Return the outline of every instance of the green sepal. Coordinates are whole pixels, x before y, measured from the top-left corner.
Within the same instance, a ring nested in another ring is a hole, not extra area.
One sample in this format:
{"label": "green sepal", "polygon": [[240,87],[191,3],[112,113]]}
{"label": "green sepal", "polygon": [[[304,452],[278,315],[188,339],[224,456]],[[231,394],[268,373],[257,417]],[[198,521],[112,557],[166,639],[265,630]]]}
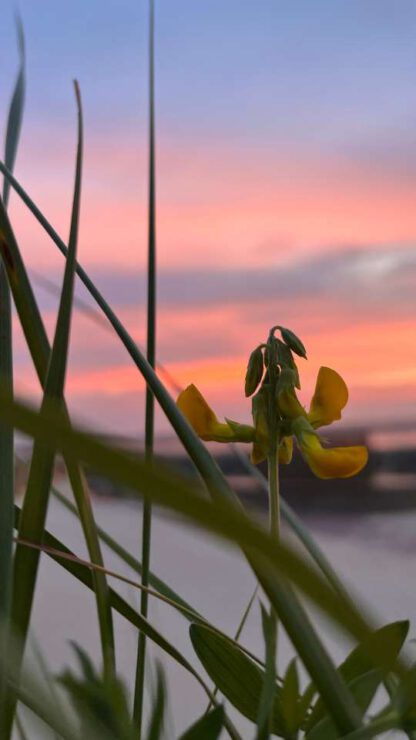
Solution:
{"label": "green sepal", "polygon": [[251,354],[248,363],[245,379],[245,396],[248,397],[252,395],[256,390],[261,381],[263,374],[264,366],[262,349],[259,345]]}
{"label": "green sepal", "polygon": [[245,442],[249,443],[254,441],[255,437],[255,431],[254,427],[249,425],[241,424],[225,417],[226,422],[233,432],[234,438],[232,441],[239,442]]}

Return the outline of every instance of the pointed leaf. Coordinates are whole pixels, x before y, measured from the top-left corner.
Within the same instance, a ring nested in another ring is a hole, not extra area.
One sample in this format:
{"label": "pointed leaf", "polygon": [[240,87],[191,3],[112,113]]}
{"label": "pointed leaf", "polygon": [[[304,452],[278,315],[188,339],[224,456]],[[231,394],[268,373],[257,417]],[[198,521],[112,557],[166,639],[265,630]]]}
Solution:
{"label": "pointed leaf", "polygon": [[206,713],[183,734],[178,740],[218,740],[223,727],[224,715],[224,711],[221,705],[210,712]]}
{"label": "pointed leaf", "polygon": [[[364,715],[371,703],[382,680],[381,672],[377,669],[374,669],[353,679],[348,685],[359,707]],[[339,734],[329,715],[325,714],[322,718],[305,737],[309,740],[338,740]]]}
{"label": "pointed leaf", "polygon": [[[193,646],[200,660],[208,674],[218,687],[219,691],[246,717],[256,723],[265,675],[263,671],[258,667],[240,650],[232,643],[202,625],[192,624],[190,628],[190,635]],[[274,732],[279,734],[283,729],[282,720],[279,703],[279,688],[275,686],[272,728]]]}
{"label": "pointed leaf", "polygon": [[[404,620],[388,624],[370,634],[367,639],[354,648],[337,669],[348,684],[360,677],[368,675],[373,669],[377,668],[380,683],[393,667],[406,638],[409,627],[409,622]],[[322,700],[318,699],[305,726],[305,730],[309,732],[325,714],[325,708]]]}

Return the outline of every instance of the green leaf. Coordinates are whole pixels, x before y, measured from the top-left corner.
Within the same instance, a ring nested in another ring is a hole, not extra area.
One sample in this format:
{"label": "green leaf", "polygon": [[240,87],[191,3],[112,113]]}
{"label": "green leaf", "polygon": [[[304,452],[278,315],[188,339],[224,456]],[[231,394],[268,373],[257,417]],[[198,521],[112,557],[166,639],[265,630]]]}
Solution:
{"label": "green leaf", "polygon": [[[148,210],[147,214],[148,226],[147,299],[147,337],[146,360],[153,369],[156,363],[156,278],[157,274],[156,251],[156,177],[155,154],[155,88],[154,17],[155,13],[154,0],[149,1],[149,44],[148,48],[149,66],[149,95],[148,118],[149,133],[148,146],[149,161],[148,176]],[[146,659],[146,637],[144,633],[139,633],[138,638],[133,705],[133,714],[139,738],[142,731]],[[152,500],[144,495],[142,514],[141,540],[142,544],[141,551],[142,569],[141,580],[143,587],[148,587],[150,566],[152,518]],[[152,462],[154,458],[154,415],[155,399],[151,387],[147,384],[145,396],[145,453],[147,462]],[[142,589],[140,596],[140,612],[146,618],[148,613],[148,592]]]}
{"label": "green leaf", "polygon": [[[16,14],[16,24],[19,54],[19,69],[10,105],[9,110],[6,130],[5,149],[5,164],[9,171],[13,173],[17,153],[21,130],[24,109],[25,89],[25,43],[23,27],[19,14]],[[10,182],[5,177],[3,189],[3,202],[7,209],[10,189]]]}
{"label": "green leaf", "polygon": [[223,727],[224,717],[224,711],[222,705],[205,714],[183,734],[181,736],[178,740],[218,740]]}
{"label": "green leaf", "polygon": [[[53,344],[45,382],[44,393],[40,414],[52,407],[61,413],[67,364],[75,271],[81,183],[83,134],[81,106],[78,88],[76,86],[76,94],[78,110],[78,141],[74,193],[68,254]],[[54,451],[45,447],[41,442],[35,439],[29,475],[19,526],[19,537],[36,543],[41,541],[46,519],[50,488],[52,480],[54,461]],[[20,666],[29,627],[40,555],[39,551],[18,544],[15,551],[14,568],[12,614],[12,621],[15,631],[20,637],[21,654],[16,653],[13,663],[13,675],[15,682],[19,684]],[[11,697],[6,714],[6,724],[12,725],[15,707],[15,703]]]}
{"label": "green leaf", "polygon": [[299,719],[299,680],[296,661],[295,657],[289,664],[284,678],[281,693],[281,709],[289,736],[290,738],[299,727],[301,722]]}
{"label": "green leaf", "polygon": [[[11,612],[12,596],[13,567],[12,562],[13,544],[14,464],[14,434],[11,428],[0,427],[0,581],[1,585],[0,598],[0,622],[2,626],[0,642],[0,654],[5,655],[7,650],[9,621]],[[6,131],[5,148],[5,160],[9,169],[13,172],[19,142],[24,105],[25,71],[24,38],[20,19],[17,15],[16,20],[20,61],[20,66],[9,109]],[[3,389],[13,395],[13,353],[11,296],[5,266],[1,261],[0,268],[0,376]],[[0,670],[0,736],[7,738],[8,730],[4,724],[6,715],[6,660]],[[9,181],[5,177],[3,185],[3,196],[4,208],[8,206],[10,187]]]}
{"label": "green leaf", "polygon": [[156,692],[150,718],[148,731],[147,732],[147,740],[160,740],[163,733],[165,716],[166,694],[166,682],[162,666],[158,663],[156,667]]}
{"label": "green leaf", "polygon": [[349,603],[344,603],[326,584],[311,566],[306,564],[292,549],[273,540],[263,527],[251,521],[241,508],[222,496],[211,503],[189,484],[182,480],[178,489],[180,477],[160,466],[150,470],[139,458],[111,447],[88,434],[75,432],[53,414],[49,415],[46,424],[40,420],[38,415],[22,404],[12,403],[0,393],[0,418],[13,423],[19,429],[42,439],[45,444],[62,450],[143,495],[143,491],[150,491],[153,498],[161,504],[186,516],[188,520],[197,521],[209,530],[235,541],[242,547],[304,663],[340,724],[348,730],[356,725],[356,709],[343,682],[322,646],[318,636],[293,590],[285,579],[287,577],[295,583],[339,623],[344,625],[360,638],[367,633],[368,628],[360,612]]}
{"label": "green leaf", "polygon": [[[263,671],[257,666],[240,650],[232,643],[202,625],[192,624],[190,628],[190,635],[193,646],[202,664],[210,677],[218,687],[219,691],[246,717],[256,723],[265,675]],[[274,695],[272,726],[274,733],[282,734],[283,726],[279,703],[279,689],[276,684]]]}
{"label": "green leaf", "polygon": [[[351,680],[348,685],[355,699],[357,704],[364,715],[370,705],[379,686],[382,680],[381,670],[373,669]],[[339,734],[331,719],[327,713],[320,720],[306,736],[307,740],[338,740]]]}
{"label": "green leaf", "polygon": [[[370,634],[367,638],[354,648],[337,669],[340,674],[348,684],[363,676],[368,676],[373,670],[377,668],[380,684],[383,679],[393,668],[397,658],[404,643],[409,629],[409,621],[397,621],[384,626]],[[322,699],[318,699],[305,726],[305,730],[309,732],[320,720],[326,712]]]}
{"label": "green leaf", "polygon": [[[18,315],[41,385],[45,389],[51,351],[45,327],[8,217],[3,205],[0,200],[0,250],[2,254]],[[78,507],[90,558],[94,562],[102,566],[101,553],[86,482],[79,467],[71,456],[66,456],[65,460],[71,485]],[[112,625],[107,593],[106,580],[104,574],[94,574],[94,580],[96,584],[97,604],[104,660],[108,666],[112,660]],[[78,98],[78,126],[79,130],[74,192],[70,232],[71,250],[74,251],[79,212],[82,142],[82,125],[81,112]],[[73,259],[72,272],[77,263]],[[58,343],[61,342],[59,333],[56,338]],[[62,314],[63,323],[68,319]],[[58,356],[57,364],[63,361]]]}
{"label": "green leaf", "polygon": [[[352,730],[357,725],[357,714],[345,688],[336,675],[332,663],[311,626],[306,624],[308,618],[305,612],[297,607],[295,595],[291,593],[289,606],[287,595],[283,593],[280,583],[271,584],[269,579],[262,577],[261,581],[264,587],[267,580],[267,592],[278,613],[285,607],[284,625],[292,641],[311,675],[319,686],[322,693],[335,714],[341,730]],[[151,389],[201,475],[213,499],[223,503],[227,501],[236,505],[236,500],[227,482],[221,474],[217,466],[176,407],[172,399],[155,373],[138,348],[135,342],[82,268],[78,266],[78,273],[89,291],[102,309]],[[66,246],[54,229],[4,165],[0,162],[0,169],[5,175],[61,251],[66,255]],[[358,634],[362,632],[361,618],[349,603],[346,613],[351,618],[350,627],[358,628]],[[343,599],[337,604],[330,598],[326,603],[326,609],[332,602],[331,611],[340,617],[340,609],[345,618]],[[302,633],[291,627],[293,612],[296,612],[296,623],[302,622],[303,626]],[[262,565],[251,560],[251,564],[258,577]],[[311,635],[317,644],[316,648],[309,649]]]}
{"label": "green leaf", "polygon": [[273,724],[273,711],[276,700],[276,657],[277,635],[277,626],[275,614],[269,614],[263,604],[260,604],[261,610],[262,626],[266,657],[263,684],[260,696],[257,717],[257,729],[256,740],[268,740]]}
{"label": "green leaf", "polygon": [[[146,620],[115,591],[110,588],[109,592],[110,606],[127,620],[131,624],[140,630],[144,631],[153,642],[195,677],[201,685],[204,685],[196,671],[177,649],[170,643]],[[51,552],[46,552],[47,556],[56,562],[65,570],[90,589],[94,591],[94,583],[91,571],[81,563],[77,562],[75,554],[45,528],[43,536],[43,544],[52,550],[71,556],[75,560],[64,559]],[[17,527],[21,511],[19,507],[15,504],[15,523]]]}

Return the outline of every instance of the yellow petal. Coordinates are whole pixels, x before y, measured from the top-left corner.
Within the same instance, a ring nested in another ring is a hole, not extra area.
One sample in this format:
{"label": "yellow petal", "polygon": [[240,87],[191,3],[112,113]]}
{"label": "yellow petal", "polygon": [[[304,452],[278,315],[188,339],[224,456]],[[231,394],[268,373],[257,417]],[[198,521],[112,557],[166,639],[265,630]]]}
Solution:
{"label": "yellow petal", "polygon": [[348,390],[344,381],[340,375],[332,369],[325,367],[321,367],[318,374],[315,390],[308,415],[308,419],[314,428],[327,425],[341,418],[341,411],[345,406],[348,400]]}
{"label": "yellow petal", "polygon": [[191,384],[185,390],[181,392],[176,402],[179,409],[191,425],[198,436],[205,441],[231,441],[235,438],[233,432],[228,424],[220,423],[217,417],[195,385]]}
{"label": "yellow petal", "polygon": [[366,464],[368,459],[368,449],[364,446],[339,447],[331,448],[323,448],[317,436],[311,433],[303,433],[299,440],[302,452],[309,466],[316,476],[323,479],[338,478],[346,478],[354,476],[362,470]]}
{"label": "yellow petal", "polygon": [[279,463],[285,464],[289,464],[292,460],[293,448],[293,437],[284,437],[280,444],[279,449]]}

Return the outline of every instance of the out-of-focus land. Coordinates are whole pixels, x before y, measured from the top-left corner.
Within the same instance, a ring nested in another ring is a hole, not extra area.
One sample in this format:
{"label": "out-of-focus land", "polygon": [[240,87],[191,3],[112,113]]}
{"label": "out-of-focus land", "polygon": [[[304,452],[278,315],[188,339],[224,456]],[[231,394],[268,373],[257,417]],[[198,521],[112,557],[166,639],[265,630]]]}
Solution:
{"label": "out-of-focus land", "polygon": [[[366,467],[358,476],[343,480],[320,480],[314,476],[296,448],[292,464],[280,466],[281,492],[295,510],[304,515],[310,516],[333,512],[360,513],[358,512],[416,509],[416,423],[375,429],[345,429],[340,432],[329,431],[322,436],[330,446],[364,444],[369,447],[369,461]],[[266,493],[258,481],[247,473],[231,446],[209,443],[209,448],[232,485],[245,504],[252,508],[265,510],[267,502]],[[196,477],[195,469],[175,437],[163,437],[156,442],[156,455],[164,462],[187,476]],[[122,489],[90,470],[88,476],[92,492],[101,497],[124,498],[129,496],[129,491]],[[30,458],[30,448],[23,443],[16,471],[17,491],[23,493],[27,472],[27,462]],[[58,485],[65,475],[65,469],[59,458],[56,465],[55,480]],[[140,449],[140,444],[133,446],[131,440],[116,439],[111,441],[128,449]],[[263,464],[260,468],[266,474],[266,468]],[[244,451],[248,455],[249,448],[245,446]]]}

